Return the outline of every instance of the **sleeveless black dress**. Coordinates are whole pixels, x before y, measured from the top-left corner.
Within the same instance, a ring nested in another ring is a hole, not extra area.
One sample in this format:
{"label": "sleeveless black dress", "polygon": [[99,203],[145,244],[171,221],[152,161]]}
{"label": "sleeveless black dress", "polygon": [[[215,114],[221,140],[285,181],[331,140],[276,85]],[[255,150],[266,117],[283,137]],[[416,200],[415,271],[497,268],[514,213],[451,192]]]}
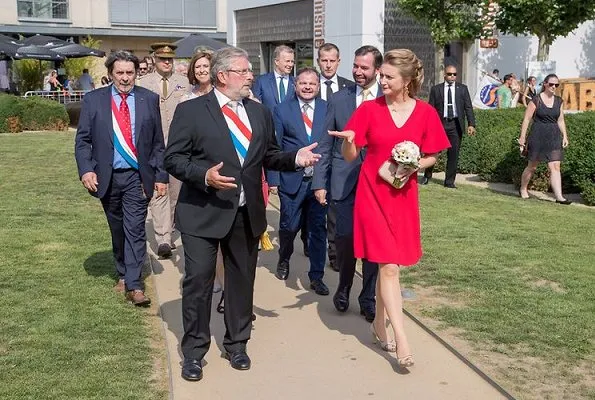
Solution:
{"label": "sleeveless black dress", "polygon": [[528,160],[549,162],[556,161],[563,161],[562,136],[561,132],[557,123],[561,110],[562,99],[558,96],[554,96],[554,102],[551,108],[547,107],[541,99],[540,95],[536,95],[532,100],[536,107],[531,132],[528,138],[527,146]]}

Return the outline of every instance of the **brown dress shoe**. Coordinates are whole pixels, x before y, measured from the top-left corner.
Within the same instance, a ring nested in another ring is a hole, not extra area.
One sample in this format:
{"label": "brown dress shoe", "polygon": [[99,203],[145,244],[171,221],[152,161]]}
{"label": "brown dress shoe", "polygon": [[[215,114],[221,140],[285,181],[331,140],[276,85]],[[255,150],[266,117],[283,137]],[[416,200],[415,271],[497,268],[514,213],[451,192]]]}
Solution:
{"label": "brown dress shoe", "polygon": [[120,293],[124,293],[125,291],[125,281],[124,279],[120,279],[114,287],[114,291]]}
{"label": "brown dress shoe", "polygon": [[141,290],[132,290],[126,292],[126,299],[134,305],[137,306],[148,306],[151,302],[149,298],[145,296],[144,292]]}

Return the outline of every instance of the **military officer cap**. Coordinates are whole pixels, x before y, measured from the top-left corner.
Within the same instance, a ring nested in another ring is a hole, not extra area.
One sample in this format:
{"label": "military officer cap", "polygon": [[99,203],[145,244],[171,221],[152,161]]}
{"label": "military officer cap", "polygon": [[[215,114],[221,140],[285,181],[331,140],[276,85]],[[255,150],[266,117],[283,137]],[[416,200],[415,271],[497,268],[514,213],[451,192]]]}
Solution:
{"label": "military officer cap", "polygon": [[177,47],[175,44],[164,42],[157,42],[159,43],[154,43],[150,45],[154,53],[154,56],[161,58],[176,58],[175,51]]}

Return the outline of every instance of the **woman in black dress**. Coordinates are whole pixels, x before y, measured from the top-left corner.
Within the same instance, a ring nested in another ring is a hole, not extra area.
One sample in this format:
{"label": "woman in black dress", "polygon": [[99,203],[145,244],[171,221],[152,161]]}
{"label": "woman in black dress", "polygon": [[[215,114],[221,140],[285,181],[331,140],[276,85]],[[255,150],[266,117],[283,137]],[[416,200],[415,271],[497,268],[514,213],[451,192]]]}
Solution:
{"label": "woman in black dress", "polygon": [[[526,152],[529,163],[522,173],[520,189],[520,196],[525,199],[529,197],[527,187],[532,176],[540,162],[547,162],[550,175],[550,185],[555,196],[557,203],[564,204],[572,203],[563,197],[561,181],[560,163],[563,159],[563,149],[568,146],[568,140],[564,118],[562,99],[554,93],[559,84],[559,78],[554,74],[550,74],[544,79],[543,88],[540,94],[534,97],[527,107],[521,129],[521,134],[518,142],[522,153]],[[526,135],[531,119],[533,119],[531,133],[527,139]]]}
{"label": "woman in black dress", "polygon": [[522,98],[522,102],[525,107],[527,107],[529,103],[533,100],[533,98],[537,95],[535,86],[536,84],[536,77],[532,76],[529,76],[526,81],[526,85]]}

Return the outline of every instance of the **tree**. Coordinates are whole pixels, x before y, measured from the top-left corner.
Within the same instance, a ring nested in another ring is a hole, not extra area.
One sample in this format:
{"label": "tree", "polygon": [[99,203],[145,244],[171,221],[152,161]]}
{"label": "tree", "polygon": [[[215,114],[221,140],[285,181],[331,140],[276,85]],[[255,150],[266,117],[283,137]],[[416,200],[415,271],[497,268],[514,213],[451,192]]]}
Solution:
{"label": "tree", "polygon": [[[72,58],[66,59],[63,63],[65,70],[67,76],[77,78],[81,76],[83,69],[92,69],[96,57],[91,56],[87,57],[77,58]],[[101,44],[101,40],[95,39],[88,35],[80,44],[87,47],[95,49],[99,49]]]}
{"label": "tree", "polygon": [[444,61],[444,47],[449,43],[456,40],[469,41],[478,38],[482,32],[483,25],[480,15],[480,10],[485,6],[485,0],[390,0],[395,2],[400,9],[428,27],[436,47],[436,68],[437,74],[440,69]]}
{"label": "tree", "polygon": [[539,40],[537,61],[546,61],[549,57],[549,47],[557,37],[562,37],[566,36],[584,22],[595,19],[595,1],[589,0],[498,0],[499,11],[496,18],[496,26],[501,32],[514,35],[521,35],[528,34],[537,36]]}

